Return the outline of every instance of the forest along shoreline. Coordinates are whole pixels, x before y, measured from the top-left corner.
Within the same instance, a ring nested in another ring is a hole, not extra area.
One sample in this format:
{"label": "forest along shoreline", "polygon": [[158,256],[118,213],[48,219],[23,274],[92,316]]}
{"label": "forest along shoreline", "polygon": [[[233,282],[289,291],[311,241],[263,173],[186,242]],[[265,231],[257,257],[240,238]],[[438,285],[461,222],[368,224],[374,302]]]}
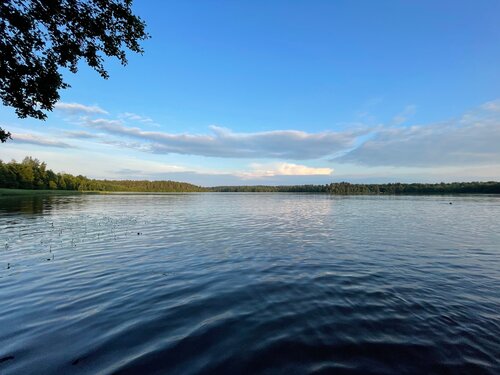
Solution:
{"label": "forest along shoreline", "polygon": [[203,187],[188,183],[168,180],[162,181],[136,180],[106,180],[90,179],[81,175],[74,176],[68,173],[56,173],[49,169],[45,163],[31,157],[25,157],[22,162],[13,161],[5,163],[0,160],[0,196],[9,196],[57,194],[95,194],[118,193],[167,193],[222,192],[265,192],[302,193],[321,193],[337,195],[438,195],[461,194],[500,194],[500,182],[493,181],[481,182],[420,183],[353,184],[348,182],[339,182],[327,184],[289,185],[270,186],[266,185],[252,185]]}

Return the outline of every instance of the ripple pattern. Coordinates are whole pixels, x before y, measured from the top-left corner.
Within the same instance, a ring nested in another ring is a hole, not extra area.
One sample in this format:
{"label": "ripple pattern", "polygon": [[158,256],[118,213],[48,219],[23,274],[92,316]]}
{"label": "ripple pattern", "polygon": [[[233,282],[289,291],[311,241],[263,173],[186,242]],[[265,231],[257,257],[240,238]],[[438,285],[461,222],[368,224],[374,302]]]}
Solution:
{"label": "ripple pattern", "polygon": [[500,374],[500,197],[337,197],[303,194],[269,194],[205,193],[199,194],[127,195],[94,195],[0,198],[0,374],[313,374],[410,374],[417,373]]}

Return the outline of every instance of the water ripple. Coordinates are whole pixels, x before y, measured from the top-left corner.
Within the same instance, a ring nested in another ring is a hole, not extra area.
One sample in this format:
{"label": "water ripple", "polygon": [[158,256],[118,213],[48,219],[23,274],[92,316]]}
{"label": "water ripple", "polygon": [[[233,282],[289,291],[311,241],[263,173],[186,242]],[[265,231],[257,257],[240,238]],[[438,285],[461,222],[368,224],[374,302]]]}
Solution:
{"label": "water ripple", "polygon": [[0,368],[2,374],[35,373],[116,374],[157,373],[181,374],[262,373],[305,374],[500,373],[498,354],[500,350],[500,197],[453,197],[454,205],[444,205],[450,197],[335,197],[301,194],[219,194],[193,194],[27,197],[0,199]]}

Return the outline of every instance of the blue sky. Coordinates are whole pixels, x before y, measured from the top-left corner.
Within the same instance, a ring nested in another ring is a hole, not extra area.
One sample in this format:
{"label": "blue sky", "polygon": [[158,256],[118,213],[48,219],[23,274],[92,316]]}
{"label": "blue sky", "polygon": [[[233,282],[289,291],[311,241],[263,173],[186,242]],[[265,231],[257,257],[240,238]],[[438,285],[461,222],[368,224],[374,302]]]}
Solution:
{"label": "blue sky", "polygon": [[500,180],[500,166],[500,3],[496,0],[462,1],[169,1],[135,0],[134,11],[145,20],[152,38],[144,43],[144,56],[129,54],[129,66],[123,67],[113,60],[106,61],[111,79],[103,81],[97,73],[82,65],[78,74],[64,74],[72,88],[62,91],[61,100],[46,122],[17,119],[10,108],[0,107],[1,123],[14,134],[14,141],[0,146],[0,159],[5,161],[30,155],[46,161],[51,169],[100,178],[176,179],[204,185],[323,183],[342,180],[354,182]]}

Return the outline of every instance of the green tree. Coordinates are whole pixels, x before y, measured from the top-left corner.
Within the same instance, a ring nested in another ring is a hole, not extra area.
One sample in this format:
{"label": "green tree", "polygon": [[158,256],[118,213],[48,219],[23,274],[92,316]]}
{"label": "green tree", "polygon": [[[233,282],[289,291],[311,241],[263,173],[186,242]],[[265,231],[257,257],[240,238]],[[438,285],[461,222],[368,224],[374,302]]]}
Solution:
{"label": "green tree", "polygon": [[57,175],[51,170],[49,168],[46,172],[45,177],[45,186],[46,186],[50,189],[57,189]]}
{"label": "green tree", "polygon": [[[116,57],[123,66],[127,64],[125,48],[137,53],[144,52],[139,42],[148,38],[144,21],[132,13],[132,0],[2,0],[0,4],[0,96],[4,105],[13,107],[20,118],[32,117],[43,120],[47,118],[46,111],[51,111],[60,97],[59,91],[70,86],[63,80],[61,68],[65,68],[75,74],[78,69],[78,62],[82,60],[106,79],[108,74],[103,65],[104,57]],[[10,137],[10,133],[0,128],[0,139],[3,143]]]}
{"label": "green tree", "polygon": [[14,166],[17,177],[17,180],[20,188],[27,189],[32,189],[34,180],[34,172],[32,166],[29,162],[24,162],[20,163],[15,163]]}

